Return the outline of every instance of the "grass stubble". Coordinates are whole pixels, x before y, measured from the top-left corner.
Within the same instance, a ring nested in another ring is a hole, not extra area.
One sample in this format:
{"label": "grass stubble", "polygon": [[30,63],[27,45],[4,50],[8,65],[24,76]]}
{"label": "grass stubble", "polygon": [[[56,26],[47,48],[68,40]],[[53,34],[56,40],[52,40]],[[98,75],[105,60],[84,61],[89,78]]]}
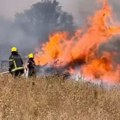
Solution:
{"label": "grass stubble", "polygon": [[120,120],[120,90],[118,89],[112,89],[108,90],[89,83],[77,82],[70,80],[63,80],[63,77],[54,76],[41,78],[35,78],[37,79],[32,78],[28,80],[26,80],[22,78],[14,79],[11,76],[7,75],[5,76],[0,76],[0,120]]}

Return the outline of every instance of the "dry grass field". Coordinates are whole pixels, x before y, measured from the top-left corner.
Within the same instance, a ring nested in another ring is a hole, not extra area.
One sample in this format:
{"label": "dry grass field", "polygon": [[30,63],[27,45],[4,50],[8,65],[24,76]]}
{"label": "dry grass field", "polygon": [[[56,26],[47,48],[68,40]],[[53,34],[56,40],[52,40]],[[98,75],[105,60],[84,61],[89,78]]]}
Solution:
{"label": "dry grass field", "polygon": [[120,90],[116,89],[106,90],[100,87],[98,87],[89,83],[76,82],[74,81],[68,80],[64,80],[62,79],[64,78],[55,76],[51,77],[32,79],[27,80],[23,79],[19,79],[15,80],[9,76],[5,75],[7,76],[0,76],[0,120],[120,120]]}

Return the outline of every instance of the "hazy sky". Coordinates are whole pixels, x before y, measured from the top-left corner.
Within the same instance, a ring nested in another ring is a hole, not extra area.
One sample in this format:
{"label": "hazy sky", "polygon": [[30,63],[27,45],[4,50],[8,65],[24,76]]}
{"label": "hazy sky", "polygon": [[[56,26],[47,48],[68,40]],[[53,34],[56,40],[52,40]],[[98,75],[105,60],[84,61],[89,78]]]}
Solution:
{"label": "hazy sky", "polygon": [[38,2],[40,0],[0,0],[0,15],[5,16],[8,18],[9,18],[13,17],[16,12],[21,12],[25,9],[28,8],[34,3]]}
{"label": "hazy sky", "polygon": [[[94,4],[96,0],[58,0],[63,7],[64,10],[69,11],[79,22],[79,20],[82,15],[83,19],[86,15],[90,14],[91,11],[95,8],[95,4]],[[31,5],[40,1],[42,0],[0,0],[0,15],[4,16],[8,18],[13,18],[13,17],[17,12],[21,12],[25,9],[29,9]],[[116,13],[120,13],[120,0],[108,0],[111,4],[115,10]]]}
{"label": "hazy sky", "polygon": [[[9,18],[13,17],[16,12],[21,12],[25,9],[31,8],[30,7],[31,5],[40,1],[41,0],[0,0],[0,17],[1,15],[6,17]],[[61,1],[60,2],[62,6],[66,6],[66,3],[65,1],[64,3],[65,0],[59,0],[57,1]],[[68,1],[70,0],[66,0],[69,5],[72,3]]]}
{"label": "hazy sky", "polygon": [[[25,9],[29,9],[31,5],[40,1],[41,0],[0,0],[0,16],[3,16],[7,18],[14,18],[15,13],[20,12],[21,12]],[[58,0],[63,9],[64,10],[68,12],[73,15],[75,19],[79,21],[80,16],[79,15],[82,11],[85,15],[87,11],[89,11],[94,8],[93,2],[96,0],[88,0],[90,1],[86,0]],[[86,5],[86,10],[85,8]]]}

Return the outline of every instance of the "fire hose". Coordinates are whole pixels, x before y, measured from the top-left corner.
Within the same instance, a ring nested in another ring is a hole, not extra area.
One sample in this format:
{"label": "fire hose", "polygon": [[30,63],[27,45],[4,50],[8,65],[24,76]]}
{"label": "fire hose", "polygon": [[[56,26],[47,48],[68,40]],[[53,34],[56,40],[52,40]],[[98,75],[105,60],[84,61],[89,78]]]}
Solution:
{"label": "fire hose", "polygon": [[[28,71],[29,73],[28,69],[24,69],[24,74],[22,75],[26,78],[28,78]],[[9,71],[4,71],[6,72],[1,72],[0,75],[4,75],[9,73]]]}
{"label": "fire hose", "polygon": [[0,75],[8,74],[10,72],[8,71],[4,71],[6,72],[1,72]]}

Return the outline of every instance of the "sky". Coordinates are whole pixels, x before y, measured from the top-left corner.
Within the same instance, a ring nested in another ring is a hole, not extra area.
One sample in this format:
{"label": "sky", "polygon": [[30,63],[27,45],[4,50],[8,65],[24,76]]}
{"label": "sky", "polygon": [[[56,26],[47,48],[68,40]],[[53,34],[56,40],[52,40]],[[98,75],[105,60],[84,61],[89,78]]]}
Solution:
{"label": "sky", "polygon": [[[76,21],[79,22],[81,17],[84,19],[84,17],[85,17],[91,13],[95,7],[95,1],[98,1],[96,0],[58,0],[60,3],[63,9],[64,10],[68,12],[73,15]],[[14,18],[14,15],[18,12],[22,12],[26,9],[29,9],[31,5],[40,1],[41,0],[0,0],[0,16],[3,16],[10,19]],[[120,1],[118,0],[108,0],[111,4],[113,8],[116,13],[119,13],[120,9]]]}
{"label": "sky", "polygon": [[[15,14],[18,12],[22,12],[26,9],[29,9],[31,5],[38,2],[41,0],[0,0],[0,16],[4,16],[6,18],[13,19]],[[81,12],[84,13],[83,18],[85,14],[86,16],[86,12],[90,13],[89,12],[90,10],[94,8],[93,1],[96,1],[94,0],[88,0],[90,1],[86,0],[57,0],[60,2],[60,6],[61,5],[63,10],[68,12],[73,15],[74,18],[76,22],[79,22],[80,20],[81,15],[80,17]],[[86,6],[86,9],[84,9],[84,6]]]}
{"label": "sky", "polygon": [[4,16],[8,18],[13,18],[16,12],[21,12],[25,9],[31,8],[29,7],[34,3],[38,2],[40,0],[0,0],[0,16]]}
{"label": "sky", "polygon": [[[2,15],[8,17],[13,17],[16,12],[21,12],[25,9],[31,8],[30,7],[31,5],[40,1],[41,0],[0,0],[0,15]],[[65,10],[74,11],[73,7],[74,9],[75,7],[75,9],[79,7],[80,5],[81,9],[85,9],[85,7],[88,11],[88,7],[90,8],[95,6],[92,6],[92,5],[95,0],[58,0],[61,4]],[[117,6],[117,5],[120,6],[120,4],[119,0],[107,0],[109,1]]]}

